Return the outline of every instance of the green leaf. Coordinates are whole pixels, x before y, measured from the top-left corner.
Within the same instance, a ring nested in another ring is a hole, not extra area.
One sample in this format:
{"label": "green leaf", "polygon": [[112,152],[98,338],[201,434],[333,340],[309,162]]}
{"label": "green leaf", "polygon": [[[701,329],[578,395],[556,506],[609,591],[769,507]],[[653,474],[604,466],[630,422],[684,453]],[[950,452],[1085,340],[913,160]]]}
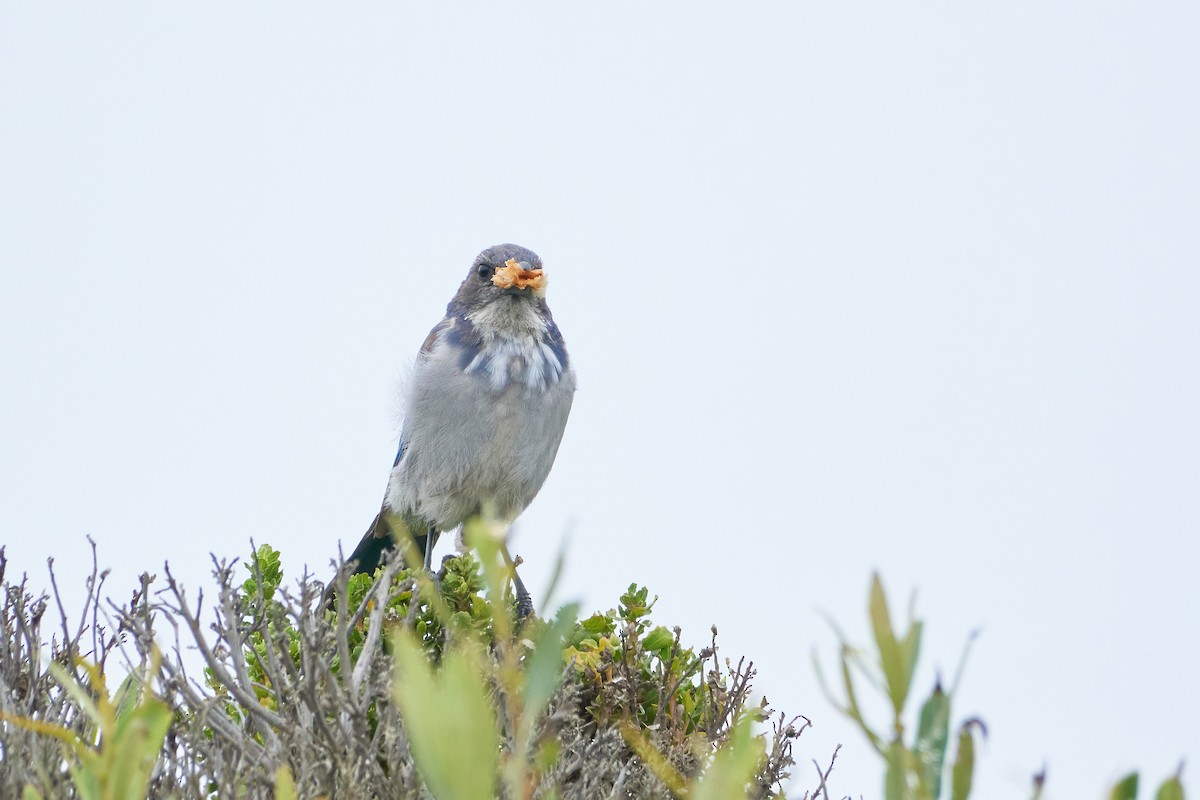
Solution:
{"label": "green leaf", "polygon": [[1183,800],[1183,783],[1178,775],[1167,778],[1159,788],[1158,786],[1158,792],[1154,793],[1154,800]]}
{"label": "green leaf", "polygon": [[752,732],[753,718],[747,713],[741,717],[730,732],[727,743],[715,754],[709,766],[697,779],[688,795],[691,800],[728,800],[732,798],[744,798],[748,786],[754,778],[759,764],[765,756],[764,743],[760,738],[754,737]]}
{"label": "green leaf", "polygon": [[142,687],[142,676],[135,670],[129,673],[118,688],[113,697],[113,704],[118,721],[134,711],[138,707],[140,691]]}
{"label": "green leaf", "polygon": [[911,688],[919,654],[923,627],[923,623],[918,620],[910,621],[910,626],[903,640],[900,644],[902,672],[902,683],[906,697]]}
{"label": "green leaf", "polygon": [[84,745],[74,731],[64,727],[39,720],[19,716],[0,711],[0,721],[9,722],[19,727],[58,739],[73,749],[77,756],[82,757],[88,752],[88,748]]}
{"label": "green leaf", "polygon": [[972,786],[975,761],[975,750],[972,729],[978,727],[982,736],[986,734],[986,729],[981,721],[975,717],[966,721],[960,726],[957,752],[951,775],[951,800],[965,800],[969,797]]}
{"label": "green leaf", "polygon": [[612,634],[615,630],[615,626],[612,620],[604,614],[596,613],[579,623],[581,627],[585,632],[606,635]]}
{"label": "green leaf", "polygon": [[930,696],[923,705],[919,717],[915,753],[921,768],[918,778],[925,797],[936,798],[940,797],[943,771],[950,721],[950,697],[944,693],[939,681]]}
{"label": "green leaf", "polygon": [[564,641],[568,633],[574,628],[579,608],[578,604],[570,604],[560,609],[555,619],[540,632],[532,653],[526,662],[524,701],[524,730],[532,730],[533,723],[542,712],[562,681],[564,664],[563,655]]}
{"label": "green leaf", "polygon": [[394,640],[396,661],[396,695],[417,767],[433,796],[439,800],[491,800],[496,794],[498,775],[498,741],[495,712],[488,697],[480,664],[482,656],[471,642],[461,640],[444,653],[442,669],[436,674],[430,666],[420,644],[409,631],[400,631]]}
{"label": "green leaf", "polygon": [[1114,785],[1110,793],[1110,800],[1136,800],[1138,789],[1139,778],[1137,772],[1133,772],[1126,776]]}
{"label": "green leaf", "polygon": [[885,800],[907,800],[908,796],[907,763],[908,752],[901,740],[898,738],[891,742],[884,754],[886,763],[885,780]]}
{"label": "green leaf", "polygon": [[102,765],[92,759],[81,764],[70,764],[69,770],[78,795],[85,800],[110,800],[104,795]]}
{"label": "green leaf", "polygon": [[679,771],[649,740],[645,732],[634,722],[627,719],[618,723],[618,730],[626,743],[653,775],[665,785],[673,796],[679,798],[688,796],[688,790],[683,776]]}
{"label": "green leaf", "polygon": [[110,742],[105,743],[103,753],[107,766],[106,795],[110,797],[137,800],[146,797],[151,777],[164,739],[172,721],[172,712],[165,702],[148,698],[133,711],[127,714],[117,723],[115,734]]}
{"label": "green leaf", "polygon": [[[256,589],[261,588],[264,600],[271,600],[282,581],[281,553],[273,548],[268,544],[264,544],[252,553],[251,562],[244,565],[251,574],[243,584],[243,590],[245,595],[252,598],[256,593]],[[256,570],[261,575],[262,587],[258,586],[257,582]]]}
{"label": "green leaf", "polygon": [[297,794],[294,779],[288,765],[282,765],[277,769],[275,777],[275,800],[296,800]]}
{"label": "green leaf", "polygon": [[648,615],[657,599],[653,602],[648,600],[650,590],[646,587],[640,587],[635,583],[631,583],[626,592],[621,596],[618,612],[621,618],[629,622],[635,622]]}
{"label": "green leaf", "polygon": [[[108,722],[90,693],[77,680],[73,672],[54,661],[47,665],[49,671],[86,716],[95,724],[103,726]],[[107,700],[101,687],[97,687],[99,695],[105,701]]]}
{"label": "green leaf", "polygon": [[840,671],[847,699],[844,705],[834,697],[833,692],[826,679],[815,648],[812,654],[813,667],[823,694],[836,709],[856,722],[878,753],[884,754],[884,747],[882,737],[871,729],[865,720],[858,705],[850,665],[850,656],[852,649],[843,633],[832,617],[822,613],[838,640],[840,648]]}
{"label": "green leaf", "polygon": [[1154,793],[1154,800],[1183,800],[1183,764],[1181,763],[1179,768],[1175,770],[1175,774],[1163,781],[1162,786],[1158,787],[1158,792]]}
{"label": "green leaf", "polygon": [[840,669],[847,698],[847,704],[841,711],[855,721],[868,739],[879,753],[884,753],[883,737],[869,726],[864,717],[857,700],[857,696],[850,667],[850,659],[851,649],[848,644],[842,643],[840,653]]}
{"label": "green leaf", "polygon": [[873,573],[871,581],[869,607],[869,614],[882,668],[887,686],[889,698],[893,706],[895,717],[899,718],[905,703],[908,691],[907,670],[907,659],[905,651],[897,640],[890,619],[886,596],[878,573]]}
{"label": "green leaf", "polygon": [[1160,785],[1155,796],[1156,800],[1184,800],[1184,791],[1182,786],[1180,772],[1183,770],[1181,766],[1180,771]]}
{"label": "green leaf", "polygon": [[642,643],[644,650],[654,653],[663,657],[668,655],[674,644],[674,636],[670,630],[663,626],[657,626],[644,637]]}
{"label": "green leaf", "polygon": [[1176,775],[1165,779],[1154,795],[1154,800],[1183,800],[1183,783],[1178,775]]}

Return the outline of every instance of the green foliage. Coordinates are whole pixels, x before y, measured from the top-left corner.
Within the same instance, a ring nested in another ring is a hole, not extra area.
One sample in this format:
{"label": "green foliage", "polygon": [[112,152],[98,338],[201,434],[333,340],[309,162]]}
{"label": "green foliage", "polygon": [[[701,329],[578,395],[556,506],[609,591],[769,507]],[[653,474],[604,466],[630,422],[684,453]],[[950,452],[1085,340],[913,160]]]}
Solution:
{"label": "green foliage", "polygon": [[[936,800],[947,795],[953,800],[965,800],[969,797],[973,781],[975,735],[986,735],[984,724],[977,718],[967,719],[958,726],[955,758],[951,767],[949,784],[945,783],[945,765],[950,734],[953,689],[945,692],[939,679],[920,708],[915,734],[910,743],[906,742],[904,719],[910,698],[920,647],[923,623],[910,615],[906,628],[901,635],[894,626],[882,583],[877,574],[872,576],[867,606],[876,651],[871,658],[851,645],[835,626],[840,644],[840,672],[845,699],[838,701],[829,690],[818,661],[814,661],[823,690],[838,710],[855,722],[884,761],[884,795],[887,800]],[[856,674],[865,678],[883,694],[892,712],[890,730],[878,730],[868,722],[860,705]],[[967,653],[965,649],[959,669],[960,674]]]}
{"label": "green foliage", "polygon": [[499,740],[495,708],[490,700],[484,658],[477,648],[464,641],[447,652],[438,671],[428,660],[419,641],[413,635],[402,632],[396,639],[396,696],[409,736],[415,762],[432,795],[440,800],[489,800],[495,796],[498,779]]}
{"label": "green foliage", "polygon": [[288,767],[285,765],[279,767],[276,772],[275,781],[275,800],[296,800],[297,796],[297,792],[293,775]]}
{"label": "green foliage", "polygon": [[[825,694],[839,711],[854,721],[880,755],[884,765],[884,797],[888,800],[935,800],[947,796],[952,800],[968,800],[973,789],[976,739],[987,735],[983,721],[971,717],[958,724],[955,755],[949,769],[949,782],[945,781],[953,692],[959,681],[970,644],[964,649],[951,691],[944,690],[939,679],[922,705],[911,744],[906,742],[904,721],[913,683],[924,623],[910,615],[902,635],[894,628],[887,598],[878,574],[873,574],[869,591],[868,610],[876,652],[870,654],[849,644],[845,636],[833,625],[840,644],[840,671],[844,700],[835,699],[826,682],[818,660],[814,657],[816,671]],[[863,677],[882,694],[893,712],[889,730],[876,729],[867,721],[860,702],[856,676]],[[1110,800],[1137,800],[1138,775],[1135,771],[1116,783],[1109,794]],[[1184,800],[1180,770],[1160,786],[1155,800]],[[1034,800],[1040,799],[1045,780],[1044,771],[1033,778]]]}
{"label": "green foliage", "polygon": [[[699,650],[681,645],[681,632],[653,622],[655,599],[647,588],[632,583],[612,609],[580,619],[577,606],[567,605],[550,619],[519,618],[513,590],[514,569],[499,526],[479,519],[464,532],[474,554],[445,560],[438,578],[397,565],[344,580],[331,610],[321,599],[321,584],[302,578],[297,595],[288,593],[280,553],[267,545],[255,549],[243,575],[229,562],[217,562],[216,622],[204,622],[167,569],[168,589],[152,593],[148,574],[127,608],[114,606],[119,633],[90,638],[92,664],[78,659],[87,625],[58,645],[38,633],[45,605],[8,583],[0,599],[0,624],[8,638],[0,662],[0,699],[10,711],[0,716],[0,749],[31,757],[0,761],[0,794],[23,799],[251,796],[368,798],[385,783],[396,797],[575,800],[609,796],[649,798],[782,798],[793,742],[804,729],[748,703],[753,664],[720,659],[715,641]],[[973,789],[976,744],[985,731],[978,718],[955,723],[953,700],[958,678],[946,689],[938,680],[917,709],[913,687],[923,628],[919,619],[897,624],[878,576],[873,576],[868,603],[872,648],[854,649],[839,632],[842,699],[834,701],[880,754],[886,800],[968,800]],[[204,683],[189,678],[182,657],[159,659],[155,620],[189,633],[206,666]],[[119,638],[136,649],[143,664],[110,697],[101,665]],[[860,703],[862,685],[876,687],[891,725],[871,725]],[[1184,800],[1179,771],[1157,787],[1156,800]],[[1112,788],[1113,800],[1136,800],[1140,781],[1134,772]],[[807,797],[828,797],[831,762]],[[1033,799],[1040,797],[1045,773],[1035,778]]]}
{"label": "green foliage", "polygon": [[763,796],[765,787],[757,778],[766,758],[764,737],[754,735],[753,726],[758,717],[752,713],[742,713],[714,752],[706,767],[690,781],[672,765],[666,755],[654,746],[646,732],[629,720],[622,723],[620,732],[637,756],[654,772],[675,797],[691,800],[724,800],[754,796]]}
{"label": "green foliage", "polygon": [[1184,791],[1181,778],[1182,768],[1182,763],[1174,776],[1167,779],[1159,788],[1156,793],[1156,800],[1185,800]]}
{"label": "green foliage", "polygon": [[[446,627],[478,630],[491,636],[491,608],[480,595],[483,585],[479,563],[472,555],[466,554],[445,560],[438,586],[429,581],[419,584],[411,570],[403,569],[394,572],[384,614],[392,624],[409,619],[427,657],[435,660],[440,657]],[[301,631],[288,619],[286,605],[275,598],[283,580],[281,553],[267,544],[258,547],[245,567],[251,573],[242,584],[241,622],[252,631],[246,639],[248,671],[261,703],[272,709],[278,704],[267,674],[268,635],[286,637],[290,659],[298,670],[301,665]],[[347,609],[353,618],[348,637],[351,668],[357,662],[367,644],[369,632],[369,613],[373,608],[378,582],[385,570],[379,567],[373,575],[359,574],[350,576],[347,583]],[[215,678],[211,669],[206,669],[206,677],[210,687],[219,694],[223,693],[221,682]],[[333,656],[331,669],[336,675],[341,669],[340,656]],[[267,634],[252,623],[266,619]]]}
{"label": "green foliage", "polygon": [[[514,570],[499,527],[482,518],[467,526],[464,535],[473,553],[444,560],[436,584],[421,571],[401,569],[351,576],[328,618],[347,618],[350,672],[370,643],[370,623],[382,597],[384,619],[390,621],[384,641],[396,664],[395,697],[418,772],[434,798],[492,798],[502,786],[505,797],[526,798],[557,767],[561,749],[553,727],[543,723],[549,705],[568,678],[582,690],[580,703],[590,718],[602,726],[625,725],[636,734],[635,748],[658,776],[682,796],[694,785],[700,797],[733,797],[731,787],[749,788],[766,761],[765,735],[754,735],[751,725],[764,719],[763,709],[745,710],[750,670],[719,669],[714,645],[700,654],[679,644],[679,631],[652,624],[650,616],[654,603],[647,588],[631,585],[616,608],[579,621],[577,605],[565,605],[551,620],[518,619],[511,584]],[[302,669],[301,633],[286,613],[280,552],[264,544],[252,553],[236,610],[238,625],[248,631],[243,643],[249,679],[259,703],[270,709],[279,705],[268,654],[274,642],[285,641],[294,669]],[[222,686],[221,677],[208,668],[209,686],[228,701],[229,718],[240,721],[245,715]],[[668,745],[684,745],[686,776],[651,738]],[[776,742],[775,773],[764,781],[780,780],[790,749]],[[280,797],[290,792],[289,775],[276,779]],[[333,676],[346,675],[338,656],[330,665]],[[705,658],[712,658],[713,670],[704,676]],[[386,575],[391,581],[385,592],[378,584]]]}
{"label": "green foliage", "polygon": [[[150,779],[172,719],[171,709],[149,691],[149,679],[159,671],[156,654],[142,676],[131,672],[114,697],[109,696],[104,675],[97,666],[78,659],[76,665],[86,674],[86,685],[77,680],[74,673],[58,664],[48,666],[63,689],[86,715],[90,723],[86,738],[64,726],[51,724],[35,719],[0,712],[0,719],[61,741],[69,752],[69,771],[78,797],[84,800],[140,800],[147,796]],[[34,786],[26,786],[23,793],[26,800],[43,797]]]}
{"label": "green foliage", "polygon": [[571,634],[565,654],[572,661],[577,680],[589,690],[589,711],[599,724],[630,713],[643,726],[665,725],[665,730],[677,743],[694,734],[706,735],[714,719],[724,716],[718,686],[705,684],[703,673],[704,659],[692,649],[681,646],[678,633],[653,624],[649,616],[657,599],[650,600],[648,588],[632,584],[621,597],[617,609],[595,614],[579,623]]}
{"label": "green foliage", "polygon": [[[551,621],[526,624],[515,640],[506,592],[512,568],[499,529],[481,521],[467,526],[466,539],[478,555],[484,583],[492,600],[471,607],[494,611],[489,625],[446,625],[453,632],[441,652],[440,668],[434,666],[419,637],[402,632],[394,639],[397,676],[395,692],[418,769],[432,795],[440,800],[491,800],[502,784],[506,798],[529,798],[558,758],[553,732],[537,724],[569,666],[572,675],[597,687],[591,707],[594,716],[612,719],[622,710],[623,731],[638,753],[677,795],[704,798],[743,797],[766,758],[763,737],[752,734],[751,724],[761,717],[745,713],[716,751],[708,768],[696,775],[690,785],[643,734],[658,719],[663,697],[674,703],[684,694],[702,703],[702,683],[686,680],[699,671],[701,660],[690,651],[682,662],[677,634],[651,626],[649,592],[633,585],[621,598],[619,609],[576,623],[577,609],[568,605]],[[605,691],[619,682],[612,676],[625,670],[645,679],[633,708],[626,708],[617,693]],[[697,727],[700,717],[679,716],[686,730]],[[687,686],[662,690],[665,680]],[[495,658],[485,656],[490,646]]]}
{"label": "green foliage", "polygon": [[[1181,763],[1175,774],[1161,784],[1154,795],[1155,800],[1185,800],[1185,796],[1181,778],[1183,768]],[[1137,800],[1139,785],[1139,776],[1138,772],[1132,772],[1116,783],[1111,790],[1109,796],[1110,800]]]}
{"label": "green foliage", "polygon": [[1136,800],[1138,792],[1139,778],[1139,774],[1135,772],[1126,776],[1115,784],[1110,793],[1110,800]]}

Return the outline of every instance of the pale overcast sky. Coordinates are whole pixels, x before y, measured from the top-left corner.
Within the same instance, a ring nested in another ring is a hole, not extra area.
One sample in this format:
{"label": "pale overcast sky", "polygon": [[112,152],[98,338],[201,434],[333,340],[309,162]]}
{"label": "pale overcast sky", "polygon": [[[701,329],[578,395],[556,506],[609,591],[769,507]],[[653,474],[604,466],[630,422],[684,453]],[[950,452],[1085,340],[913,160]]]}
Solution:
{"label": "pale overcast sky", "polygon": [[818,693],[809,656],[815,645],[831,666],[836,647],[820,609],[865,644],[867,579],[878,568],[899,607],[914,587],[928,631],[917,688],[923,698],[939,669],[951,672],[969,630],[982,628],[954,711],[988,721],[978,797],[1025,797],[1029,775],[1047,763],[1050,798],[1096,797],[1128,768],[1158,782],[1184,757],[1200,760],[1200,102],[1200,6],[1190,2],[1004,2],[1000,3],[553,4],[5,3],[0,10],[0,534],[13,567],[44,586],[46,556],[78,593],[93,535],[116,597],[167,559],[192,587],[207,585],[208,554],[245,555],[250,537],[280,547],[293,576],[305,563],[323,575],[340,539],[348,553],[379,506],[396,443],[396,392],[420,344],[480,248],[510,240],[539,251],[547,266],[550,301],[577,366],[580,388],[555,470],[516,531],[531,588],[544,587],[558,548],[569,547],[560,597],[608,608],[632,580],[662,595],[655,617],[700,646],[715,622],[730,656],[749,655],[774,706],[814,719],[797,752],[802,784],[842,741],[834,788],[869,798],[882,792],[879,760]]}

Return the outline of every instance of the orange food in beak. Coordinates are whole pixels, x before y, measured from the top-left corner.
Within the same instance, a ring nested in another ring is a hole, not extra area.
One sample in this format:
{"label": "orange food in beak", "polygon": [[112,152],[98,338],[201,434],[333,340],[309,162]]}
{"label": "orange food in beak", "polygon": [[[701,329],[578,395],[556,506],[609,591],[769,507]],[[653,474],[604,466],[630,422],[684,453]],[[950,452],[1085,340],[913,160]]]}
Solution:
{"label": "orange food in beak", "polygon": [[512,288],[523,289],[530,288],[537,296],[542,296],[545,290],[546,280],[542,269],[523,269],[515,259],[510,259],[505,262],[505,266],[496,270],[492,278],[492,283],[502,289]]}

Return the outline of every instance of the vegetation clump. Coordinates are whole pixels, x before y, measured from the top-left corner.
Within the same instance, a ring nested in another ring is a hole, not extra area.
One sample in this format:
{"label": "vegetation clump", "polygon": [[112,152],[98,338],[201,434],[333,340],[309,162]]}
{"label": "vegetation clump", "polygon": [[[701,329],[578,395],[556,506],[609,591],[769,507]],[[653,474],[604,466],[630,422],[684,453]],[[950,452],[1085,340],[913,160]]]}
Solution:
{"label": "vegetation clump", "polygon": [[[446,559],[436,579],[393,562],[371,575],[339,575],[333,608],[321,603],[323,586],[306,573],[287,586],[279,552],[263,544],[244,565],[214,559],[215,599],[186,592],[166,566],[164,581],[146,573],[126,604],[99,602],[106,573],[92,571],[84,615],[68,616],[58,595],[34,597],[25,580],[4,586],[0,667],[0,797],[208,798],[215,797],[458,798],[729,797],[711,792],[738,785],[744,797],[780,796],[802,727],[750,702],[753,665],[721,661],[715,641],[698,652],[681,644],[680,633],[652,624],[650,591],[632,584],[615,609],[580,618],[571,604],[549,619],[519,619],[499,541],[481,526],[470,532],[474,553]],[[127,676],[111,695],[109,684],[116,673]]]}
{"label": "vegetation clump", "polygon": [[[751,700],[754,664],[720,657],[715,625],[706,647],[685,646],[680,629],[654,624],[651,591],[632,583],[612,609],[582,617],[574,604],[543,620],[523,613],[512,591],[513,572],[498,530],[478,520],[465,530],[471,552],[444,561],[437,577],[394,560],[370,575],[337,574],[332,595],[306,572],[287,585],[279,552],[264,544],[244,563],[214,559],[215,597],[187,593],[165,565],[165,580],[145,573],[127,603],[100,602],[106,574],[94,563],[82,612],[68,614],[51,564],[51,594],[34,594],[25,577],[9,583],[3,547],[0,565],[0,798],[109,800],[229,798],[434,798],[438,800],[562,800],[616,798],[708,800],[835,797],[828,783],[838,753],[812,760],[811,784],[789,783],[795,744],[810,724],[806,717],[789,718]],[[962,666],[947,689],[938,680],[919,706],[913,689],[923,630],[918,618],[896,627],[879,577],[873,575],[868,600],[872,645],[856,647],[839,631],[838,692],[821,679],[835,708],[853,721],[880,758],[884,800],[967,800],[974,787],[976,741],[987,729],[975,715],[955,723],[952,708]],[[891,718],[878,726],[864,712],[864,688],[879,695]],[[1158,786],[1157,800],[1183,800],[1182,767]],[[1137,800],[1139,776],[1131,772],[1111,789],[1114,800]],[[1043,797],[1044,770],[1031,781],[1032,800]]]}

